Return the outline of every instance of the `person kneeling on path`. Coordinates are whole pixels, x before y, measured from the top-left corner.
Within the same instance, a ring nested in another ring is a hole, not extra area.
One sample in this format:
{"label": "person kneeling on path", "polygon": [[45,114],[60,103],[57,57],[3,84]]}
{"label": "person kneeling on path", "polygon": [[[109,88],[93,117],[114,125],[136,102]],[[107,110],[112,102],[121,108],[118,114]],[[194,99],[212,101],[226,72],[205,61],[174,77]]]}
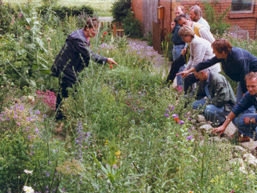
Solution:
{"label": "person kneeling on path", "polygon": [[213,129],[213,133],[218,133],[222,134],[226,129],[229,123],[233,120],[234,124],[238,127],[240,133],[244,135],[254,139],[255,140],[257,140],[256,131],[257,133],[257,114],[255,113],[242,113],[249,108],[250,108],[253,104],[256,110],[257,108],[257,72],[252,72],[248,74],[247,74],[245,78],[247,90],[248,90],[241,100],[240,101],[232,110],[227,117],[225,121],[220,127],[216,128]]}
{"label": "person kneeling on path", "polygon": [[90,38],[95,37],[98,32],[98,22],[97,18],[91,18],[89,17],[86,22],[84,29],[79,29],[71,33],[67,38],[65,44],[57,56],[51,69],[53,76],[58,77],[59,81],[59,89],[56,101],[56,120],[62,120],[64,116],[61,110],[61,106],[62,98],[68,98],[68,93],[67,88],[71,88],[78,80],[78,73],[82,71],[82,70],[89,65],[90,58],[96,62],[102,64],[108,63],[118,65],[112,58],[107,58],[96,54],[90,50]]}
{"label": "person kneeling on path", "polygon": [[205,104],[204,115],[206,119],[207,120],[211,121],[216,125],[221,125],[225,120],[225,115],[227,115],[231,110],[236,101],[236,98],[230,84],[224,76],[216,72],[212,72],[208,69],[206,69],[199,72],[194,72],[194,76],[198,79],[200,80],[199,85],[199,86],[196,97],[197,100],[193,103],[193,109],[197,109],[203,107]]}

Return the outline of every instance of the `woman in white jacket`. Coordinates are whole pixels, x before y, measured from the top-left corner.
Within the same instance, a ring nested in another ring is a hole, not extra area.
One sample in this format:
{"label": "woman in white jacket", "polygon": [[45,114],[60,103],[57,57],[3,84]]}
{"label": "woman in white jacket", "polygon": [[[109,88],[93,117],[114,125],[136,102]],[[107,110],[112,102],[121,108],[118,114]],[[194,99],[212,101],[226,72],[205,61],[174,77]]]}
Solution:
{"label": "woman in white jacket", "polygon": [[[184,42],[186,42],[190,47],[190,57],[188,62],[185,67],[187,69],[191,69],[189,68],[193,67],[199,63],[211,58],[214,57],[213,48],[212,50],[211,44],[210,42],[202,38],[201,38],[196,35],[191,27],[184,25],[185,26],[181,27],[178,33],[182,38]],[[198,81],[195,77],[193,73],[192,73],[184,79],[184,90],[186,94],[188,89],[193,83],[194,83]],[[217,64],[209,68],[212,72],[220,72],[221,70],[220,63],[217,63]]]}

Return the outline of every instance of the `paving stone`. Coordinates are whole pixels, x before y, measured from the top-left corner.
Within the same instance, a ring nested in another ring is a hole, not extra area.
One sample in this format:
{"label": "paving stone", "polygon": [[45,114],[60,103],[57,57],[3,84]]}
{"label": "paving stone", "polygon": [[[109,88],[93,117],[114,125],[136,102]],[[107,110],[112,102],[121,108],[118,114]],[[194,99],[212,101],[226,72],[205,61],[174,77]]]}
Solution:
{"label": "paving stone", "polygon": [[241,143],[242,146],[247,149],[251,151],[251,152],[255,152],[255,148],[257,148],[257,141],[253,141],[251,142],[247,142]]}
{"label": "paving stone", "polygon": [[237,131],[237,127],[231,122],[230,123],[227,127],[224,133],[226,135],[229,137],[231,137],[235,135]]}
{"label": "paving stone", "polygon": [[210,124],[206,124],[202,125],[199,129],[201,129],[199,130],[208,134],[210,134],[213,128]]}
{"label": "paving stone", "polygon": [[206,120],[204,116],[202,115],[197,115],[197,120],[199,123],[206,122]]}
{"label": "paving stone", "polygon": [[243,157],[244,161],[250,165],[250,166],[257,167],[257,158],[250,153],[246,153],[248,154],[244,154]]}

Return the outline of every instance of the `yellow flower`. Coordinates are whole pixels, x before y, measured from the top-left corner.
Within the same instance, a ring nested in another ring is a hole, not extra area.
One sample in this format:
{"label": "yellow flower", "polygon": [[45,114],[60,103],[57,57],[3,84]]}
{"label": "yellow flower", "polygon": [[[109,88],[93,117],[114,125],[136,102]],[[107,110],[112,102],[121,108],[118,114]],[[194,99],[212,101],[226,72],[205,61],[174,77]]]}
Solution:
{"label": "yellow flower", "polygon": [[118,150],[119,151],[115,152],[115,155],[119,160],[121,152]]}
{"label": "yellow flower", "polygon": [[104,145],[107,146],[108,144],[108,140],[106,140]]}

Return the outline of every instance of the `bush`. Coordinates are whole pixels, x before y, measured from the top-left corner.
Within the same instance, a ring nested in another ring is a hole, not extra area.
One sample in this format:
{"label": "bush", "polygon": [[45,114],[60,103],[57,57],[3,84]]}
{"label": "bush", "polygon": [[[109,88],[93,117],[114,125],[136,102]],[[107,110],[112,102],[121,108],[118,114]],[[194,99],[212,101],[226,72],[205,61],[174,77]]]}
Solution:
{"label": "bush", "polygon": [[124,31],[127,36],[134,38],[138,38],[142,37],[142,28],[140,22],[135,18],[133,13],[131,10],[131,0],[119,0],[114,3],[112,9],[112,14],[115,22],[121,22],[123,25]]}
{"label": "bush", "polygon": [[112,14],[115,22],[122,22],[126,17],[130,11],[131,9],[131,0],[120,0],[116,1],[113,5],[112,10]]}
{"label": "bush", "polygon": [[142,30],[140,22],[135,18],[133,13],[131,11],[123,20],[123,25],[125,34],[129,36],[130,37],[134,38],[138,38],[142,37],[143,33],[142,35]]}
{"label": "bush", "polygon": [[66,16],[78,16],[84,14],[91,16],[93,16],[94,10],[93,12],[93,8],[84,5],[80,7],[70,7],[58,6],[50,7],[47,5],[43,5],[37,9],[40,14],[44,16],[48,14],[50,10],[51,11],[53,12],[62,20],[64,20]]}
{"label": "bush", "polygon": [[227,8],[224,12],[217,14],[219,13],[215,13],[215,11],[211,4],[205,2],[204,5],[205,15],[207,20],[210,25],[210,26],[212,33],[221,35],[229,29],[230,25],[231,24],[226,23],[225,20],[226,17],[229,10],[229,8]]}
{"label": "bush", "polygon": [[12,15],[16,12],[15,11],[12,7],[11,8],[9,4],[4,4],[0,2],[0,34],[3,34],[9,31],[10,24],[13,22],[14,22],[15,17]]}

